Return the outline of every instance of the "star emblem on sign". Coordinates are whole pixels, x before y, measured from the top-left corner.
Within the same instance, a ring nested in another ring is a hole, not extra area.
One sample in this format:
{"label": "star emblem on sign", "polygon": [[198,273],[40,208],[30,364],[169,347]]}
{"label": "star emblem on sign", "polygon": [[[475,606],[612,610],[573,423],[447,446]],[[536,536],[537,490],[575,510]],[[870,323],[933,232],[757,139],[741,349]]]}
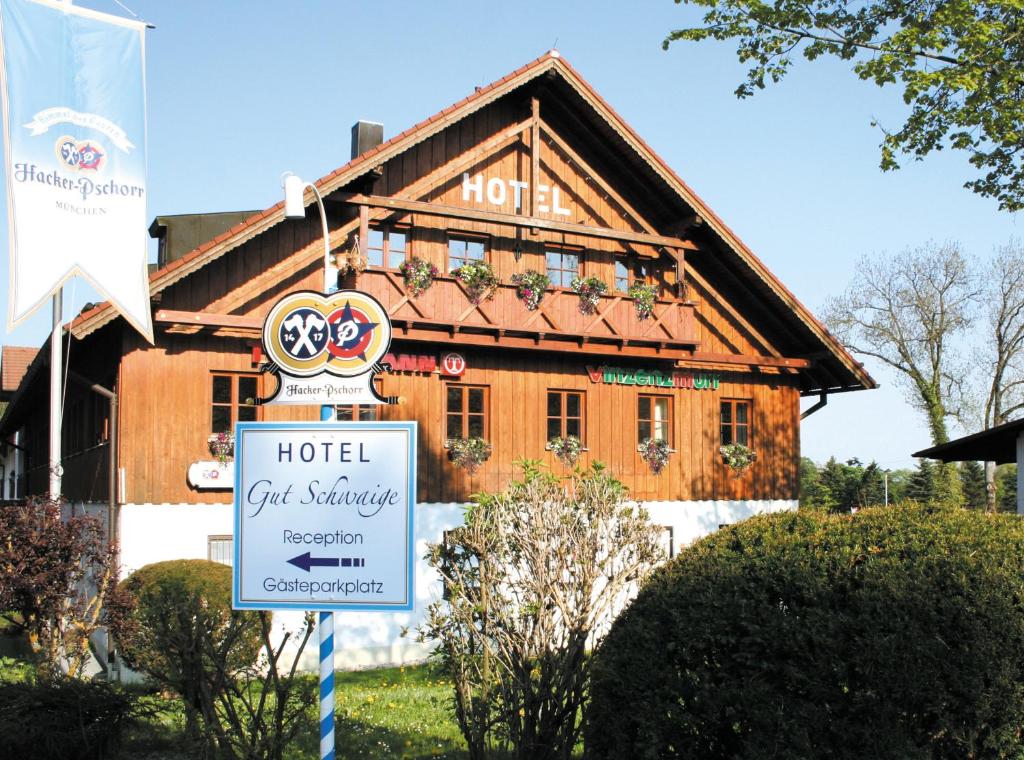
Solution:
{"label": "star emblem on sign", "polygon": [[343,308],[336,311],[328,317],[331,333],[331,342],[328,348],[331,354],[343,359],[357,357],[366,361],[365,351],[371,339],[373,330],[377,327],[379,323],[371,322],[367,316],[360,311],[352,309],[350,302],[346,301]]}

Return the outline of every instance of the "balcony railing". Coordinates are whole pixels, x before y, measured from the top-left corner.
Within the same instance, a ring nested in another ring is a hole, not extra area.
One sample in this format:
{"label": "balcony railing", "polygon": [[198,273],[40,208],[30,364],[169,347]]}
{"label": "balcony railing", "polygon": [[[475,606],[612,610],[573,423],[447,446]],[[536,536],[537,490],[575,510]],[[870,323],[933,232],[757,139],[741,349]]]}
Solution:
{"label": "balcony railing", "polygon": [[501,332],[506,331],[572,339],[597,339],[623,342],[694,346],[698,344],[692,304],[675,300],[657,300],[651,315],[643,321],[637,317],[632,299],[620,294],[603,295],[593,314],[583,314],[579,308],[579,298],[574,291],[563,289],[549,289],[536,311],[527,310],[518,297],[514,285],[500,284],[490,299],[474,305],[464,285],[451,276],[439,275],[429,290],[414,298],[406,289],[400,273],[388,270],[368,270],[359,275],[355,287],[374,296],[382,303],[394,322],[440,326],[454,330],[468,329]]}

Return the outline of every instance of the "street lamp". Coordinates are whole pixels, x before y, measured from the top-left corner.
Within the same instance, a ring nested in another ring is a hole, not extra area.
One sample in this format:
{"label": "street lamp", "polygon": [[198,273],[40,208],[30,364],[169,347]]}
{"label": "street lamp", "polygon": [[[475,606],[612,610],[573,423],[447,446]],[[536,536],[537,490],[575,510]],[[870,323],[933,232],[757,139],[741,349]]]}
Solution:
{"label": "street lamp", "polygon": [[285,218],[290,219],[301,219],[305,217],[304,193],[307,188],[312,190],[318,205],[321,219],[324,247],[324,293],[326,294],[336,290],[337,282],[337,271],[331,265],[329,233],[326,214],[322,196],[314,184],[306,182],[291,172],[286,172],[282,177],[282,185],[285,196]]}
{"label": "street lamp", "polygon": [[[334,626],[333,611],[320,611],[318,617],[318,633],[320,657],[319,669],[320,693],[320,755],[322,760],[335,758],[334,721],[335,700],[333,684],[334,656]],[[305,219],[304,193],[307,187],[314,193],[320,212],[324,246],[324,278],[323,293],[328,294],[337,290],[337,270],[331,267],[329,231],[322,197],[316,186],[303,180],[289,171],[282,176],[282,183],[285,196],[285,218],[290,219]],[[321,405],[321,420],[327,422],[336,421],[336,412],[332,405]]]}

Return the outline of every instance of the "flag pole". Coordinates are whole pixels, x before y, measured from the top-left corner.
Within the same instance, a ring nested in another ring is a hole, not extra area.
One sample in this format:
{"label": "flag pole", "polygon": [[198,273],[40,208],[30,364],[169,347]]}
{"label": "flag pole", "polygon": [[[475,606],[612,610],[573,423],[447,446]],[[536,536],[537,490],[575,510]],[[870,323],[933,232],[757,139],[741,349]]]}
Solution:
{"label": "flag pole", "polygon": [[63,290],[59,287],[53,297],[52,308],[52,325],[50,341],[50,393],[49,428],[49,498],[55,501],[60,498],[62,487],[61,444],[62,392],[62,305]]}

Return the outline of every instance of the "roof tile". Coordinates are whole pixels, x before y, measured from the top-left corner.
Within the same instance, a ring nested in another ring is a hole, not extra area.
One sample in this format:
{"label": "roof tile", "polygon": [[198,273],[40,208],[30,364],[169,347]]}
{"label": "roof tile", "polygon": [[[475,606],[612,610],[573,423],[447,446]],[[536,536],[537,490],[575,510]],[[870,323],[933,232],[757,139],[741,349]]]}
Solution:
{"label": "roof tile", "polygon": [[38,348],[4,345],[0,357],[0,392],[13,392],[17,389],[29,366],[38,352]]}

